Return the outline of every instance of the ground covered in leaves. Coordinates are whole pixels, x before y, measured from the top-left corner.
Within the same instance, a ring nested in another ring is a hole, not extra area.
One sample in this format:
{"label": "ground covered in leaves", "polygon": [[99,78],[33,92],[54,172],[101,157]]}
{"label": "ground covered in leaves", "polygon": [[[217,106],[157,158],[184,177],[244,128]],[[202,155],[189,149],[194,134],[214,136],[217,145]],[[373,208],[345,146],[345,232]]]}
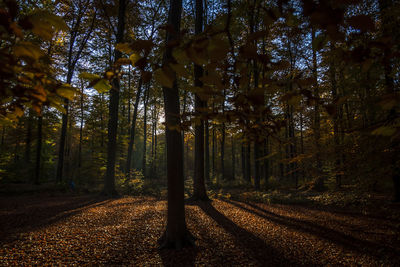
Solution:
{"label": "ground covered in leaves", "polygon": [[400,218],[392,215],[400,210],[396,204],[385,214],[355,210],[350,211],[328,207],[322,208],[306,205],[263,204],[225,199],[215,199],[209,203],[193,202],[186,205],[188,227],[196,238],[196,247],[178,251],[158,250],[157,239],[161,236],[166,224],[166,202],[151,197],[125,197],[117,199],[104,199],[93,196],[73,196],[43,197],[33,196],[13,197],[0,197],[0,265],[81,265],[192,266],[196,265],[217,266],[270,266],[327,265],[400,266]]}

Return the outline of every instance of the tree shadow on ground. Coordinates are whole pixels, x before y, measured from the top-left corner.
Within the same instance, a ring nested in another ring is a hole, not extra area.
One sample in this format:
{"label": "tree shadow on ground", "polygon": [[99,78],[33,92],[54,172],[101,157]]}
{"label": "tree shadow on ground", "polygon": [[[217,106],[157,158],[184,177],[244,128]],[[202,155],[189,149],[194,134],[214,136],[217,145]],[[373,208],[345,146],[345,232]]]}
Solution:
{"label": "tree shadow on ground", "polygon": [[285,258],[281,252],[270,246],[263,240],[252,233],[245,229],[240,227],[216,209],[214,207],[211,202],[198,202],[197,205],[210,217],[235,238],[235,244],[245,251],[251,258],[256,260],[260,265],[267,266],[283,266],[296,265],[296,263],[292,262]]}
{"label": "tree shadow on ground", "polygon": [[195,262],[196,256],[199,250],[197,247],[188,247],[180,250],[165,249],[159,250],[159,256],[161,257],[163,266],[195,266]]}
{"label": "tree shadow on ground", "polygon": [[[41,199],[34,198],[32,202],[29,202],[30,198],[9,199],[5,198],[1,199],[0,220],[0,243],[6,243],[12,241],[16,235],[21,234],[45,227],[72,216],[81,212],[86,209],[106,204],[110,200],[104,197],[94,196],[82,196],[76,197],[67,196],[63,197],[49,197]],[[28,201],[25,203],[21,201]]]}
{"label": "tree shadow on ground", "polygon": [[289,217],[276,214],[249,202],[243,202],[227,200],[221,200],[225,202],[257,216],[299,232],[307,233],[318,237],[341,246],[349,250],[370,255],[377,259],[382,258],[383,253],[387,255],[390,258],[399,260],[400,250],[399,248],[392,247],[386,244],[372,242],[368,240],[364,240],[344,233],[340,231],[313,223],[308,221]]}

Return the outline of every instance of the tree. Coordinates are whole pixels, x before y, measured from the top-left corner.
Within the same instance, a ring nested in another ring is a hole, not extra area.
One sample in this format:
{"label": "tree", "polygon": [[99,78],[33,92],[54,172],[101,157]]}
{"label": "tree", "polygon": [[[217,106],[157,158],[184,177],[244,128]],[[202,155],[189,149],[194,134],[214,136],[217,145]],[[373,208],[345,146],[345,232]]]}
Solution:
{"label": "tree", "polygon": [[[76,66],[89,39],[95,24],[96,11],[94,11],[91,18],[89,18],[89,23],[87,30],[82,33],[82,29],[83,19],[90,6],[90,0],[80,0],[76,2],[72,1],[70,6],[72,15],[71,26],[69,34],[69,43],[67,55],[67,72],[66,83],[71,85]],[[69,98],[64,98],[64,109],[65,111],[62,116],[62,125],[60,137],[58,158],[56,178],[57,183],[62,181],[64,164],[65,148],[69,109]],[[78,41],[81,41],[76,51],[75,50]],[[79,37],[83,38],[80,40],[77,38]]]}
{"label": "tree", "polygon": [[[170,87],[163,86],[164,103],[164,108],[166,123],[167,162],[167,181],[168,192],[167,199],[168,203],[167,208],[167,224],[166,229],[163,235],[160,239],[161,248],[175,248],[179,249],[186,246],[195,244],[193,237],[186,227],[184,201],[184,194],[183,157],[183,147],[180,129],[180,116],[179,93],[176,79],[174,79],[173,85]],[[171,28],[166,34],[166,48],[163,59],[163,70],[167,70],[169,63],[173,62],[171,43],[179,39],[182,5],[182,0],[170,0],[170,4],[168,16],[168,24]],[[175,78],[176,74],[169,69]]]}
{"label": "tree", "polygon": [[[116,159],[117,141],[118,119],[119,96],[120,86],[120,82],[117,76],[112,81],[112,87],[110,91],[109,110],[108,133],[107,156],[107,167],[104,182],[103,195],[114,196],[118,194],[115,189],[115,165]],[[124,36],[125,26],[126,0],[119,0],[118,13],[118,21],[116,37],[116,44],[123,42]],[[122,54],[118,49],[114,49],[114,61],[117,62],[121,58]],[[119,69],[116,69],[115,72],[119,72]],[[119,68],[116,65],[115,68]]]}
{"label": "tree", "polygon": [[[195,110],[196,114],[199,118],[195,126],[195,158],[194,181],[193,187],[194,189],[192,198],[196,200],[208,200],[205,185],[205,181],[204,172],[205,174],[204,163],[204,124],[203,111],[207,104],[202,100],[197,93],[195,96]],[[198,36],[203,30],[203,0],[196,0],[195,5],[196,14],[195,25],[195,32]],[[203,69],[200,65],[194,64],[194,86],[201,88],[203,85],[200,79],[203,74]]]}

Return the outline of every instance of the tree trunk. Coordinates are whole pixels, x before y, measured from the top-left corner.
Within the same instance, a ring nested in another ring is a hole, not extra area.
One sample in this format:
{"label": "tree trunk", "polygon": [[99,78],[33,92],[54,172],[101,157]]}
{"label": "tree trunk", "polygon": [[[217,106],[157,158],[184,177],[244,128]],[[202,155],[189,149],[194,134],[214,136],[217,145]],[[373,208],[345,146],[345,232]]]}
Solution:
{"label": "tree trunk", "polygon": [[[173,88],[163,87],[164,105],[166,124],[167,165],[167,183],[168,191],[167,198],[168,202],[167,207],[167,224],[165,232],[160,240],[161,248],[174,248],[179,249],[186,246],[194,244],[194,238],[186,228],[184,201],[184,192],[183,157],[183,153],[181,131],[175,129],[181,126],[180,117],[175,114],[180,114],[179,95],[176,79],[173,84]],[[167,67],[172,59],[172,47],[167,45],[172,41],[177,40],[179,37],[182,7],[182,0],[170,0],[170,6],[168,18],[168,24],[172,26],[173,31],[167,31],[166,36],[166,48],[163,60],[163,65]]]}
{"label": "tree trunk", "polygon": [[32,112],[33,111],[29,110],[29,115],[27,119],[27,132],[26,139],[25,156],[25,162],[27,163],[27,167],[29,167],[30,162],[31,146],[32,125]]}
{"label": "tree trunk", "polygon": [[131,125],[130,133],[130,137],[128,147],[127,159],[125,171],[125,172],[129,179],[131,174],[130,175],[131,170],[133,153],[133,149],[135,137],[136,122],[137,118],[138,109],[142,87],[142,78],[139,79],[139,80],[134,107],[133,115]]}
{"label": "tree trunk", "polygon": [[34,184],[38,184],[40,183],[40,179],[41,173],[40,174],[41,168],[41,156],[42,138],[42,114],[40,114],[38,118],[37,138],[36,160],[35,174],[34,179]]}
{"label": "tree trunk", "polygon": [[208,184],[210,181],[210,160],[209,141],[209,122],[207,118],[205,121],[205,180]]}
{"label": "tree trunk", "polygon": [[[115,167],[117,144],[118,116],[119,96],[120,86],[120,82],[118,78],[114,78],[112,82],[112,88],[110,91],[109,114],[108,129],[107,159],[106,174],[104,180],[104,185],[103,194],[109,196],[116,196],[117,194],[115,187]],[[125,18],[126,0],[119,0],[118,17],[117,33],[116,38],[116,43],[121,43],[124,37],[125,23]],[[121,51],[114,49],[114,58],[115,62],[122,56]]]}
{"label": "tree trunk", "polygon": [[[204,170],[204,127],[203,110],[206,104],[196,93],[195,98],[195,109],[196,115],[200,117],[200,122],[195,125],[195,163],[193,185],[194,189],[192,198],[195,200],[208,200],[205,185]],[[200,34],[203,30],[203,0],[195,0],[195,10],[196,14],[195,23],[195,34]],[[199,80],[203,75],[203,68],[195,63],[194,68],[194,86],[201,88],[204,84]]]}
{"label": "tree trunk", "polygon": [[142,173],[145,177],[146,176],[147,160],[147,154],[146,156],[147,150],[147,108],[148,104],[150,87],[150,82],[147,87],[146,91],[144,94],[143,105],[144,103],[144,113],[143,132],[143,146],[142,165]]}
{"label": "tree trunk", "polygon": [[235,156],[235,148],[234,137],[232,133],[231,138],[231,144],[232,160],[232,180],[235,180],[235,159],[236,161]]}
{"label": "tree trunk", "polygon": [[[320,120],[319,101],[320,101],[318,80],[317,69],[317,52],[313,47],[312,52],[312,58],[313,64],[312,71],[313,77],[315,81],[314,90],[314,96],[316,99],[314,107],[314,135],[316,150],[315,156],[316,164],[316,178],[314,182],[313,189],[319,191],[323,191],[325,188],[324,183],[324,179],[322,171],[321,153],[320,136]],[[315,30],[312,26],[312,31],[311,38],[312,36],[312,43],[316,37],[315,34]]]}

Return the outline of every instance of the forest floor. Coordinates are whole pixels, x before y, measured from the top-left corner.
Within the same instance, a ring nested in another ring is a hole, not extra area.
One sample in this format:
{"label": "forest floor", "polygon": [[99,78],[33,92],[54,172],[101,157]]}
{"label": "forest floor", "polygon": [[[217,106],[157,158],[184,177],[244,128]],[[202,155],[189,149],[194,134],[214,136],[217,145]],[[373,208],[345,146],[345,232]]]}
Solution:
{"label": "forest floor", "polygon": [[383,210],[378,206],[369,210],[356,208],[348,209],[329,206],[319,207],[303,204],[265,204],[224,199],[215,199],[210,202],[199,202],[187,203],[186,208],[188,227],[197,239],[196,247],[183,249],[179,251],[158,250],[157,241],[166,226],[166,202],[152,197],[123,197],[116,199],[106,199],[95,196],[0,196],[0,265],[78,265],[189,266],[274,266],[323,265],[400,266],[400,209],[396,203]]}

